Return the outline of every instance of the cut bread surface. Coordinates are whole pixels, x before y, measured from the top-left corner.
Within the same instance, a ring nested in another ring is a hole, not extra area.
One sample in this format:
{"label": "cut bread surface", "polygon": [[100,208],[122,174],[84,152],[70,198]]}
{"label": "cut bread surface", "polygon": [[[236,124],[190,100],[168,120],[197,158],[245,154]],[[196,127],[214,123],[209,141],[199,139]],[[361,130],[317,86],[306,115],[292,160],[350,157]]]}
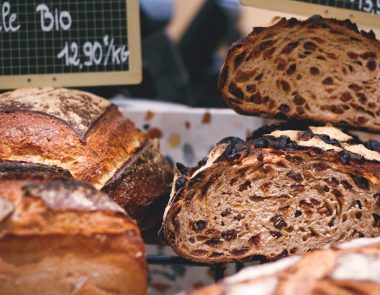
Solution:
{"label": "cut bread surface", "polygon": [[251,139],[245,142],[237,138],[228,138],[218,143],[207,158],[201,161],[197,167],[189,169],[177,163],[177,171],[169,204],[166,210],[162,229],[165,237],[174,250],[180,255],[196,261],[207,262],[218,262],[237,261],[249,259],[253,256],[263,256],[269,260],[293,254],[303,254],[315,248],[320,248],[329,243],[348,240],[359,237],[373,237],[380,234],[380,190],[378,177],[380,170],[379,153],[366,147],[355,138],[331,126],[319,127],[312,127],[305,130],[277,130],[263,136]]}
{"label": "cut bread surface", "polygon": [[380,90],[378,86],[380,82],[380,43],[372,32],[359,31],[356,25],[347,20],[343,21],[313,17],[305,21],[284,18],[272,26],[265,28],[254,28],[253,32],[233,45],[228,54],[220,75],[218,84],[220,95],[229,106],[239,113],[251,115],[256,114],[260,115],[312,120],[316,122],[327,122],[380,132]]}

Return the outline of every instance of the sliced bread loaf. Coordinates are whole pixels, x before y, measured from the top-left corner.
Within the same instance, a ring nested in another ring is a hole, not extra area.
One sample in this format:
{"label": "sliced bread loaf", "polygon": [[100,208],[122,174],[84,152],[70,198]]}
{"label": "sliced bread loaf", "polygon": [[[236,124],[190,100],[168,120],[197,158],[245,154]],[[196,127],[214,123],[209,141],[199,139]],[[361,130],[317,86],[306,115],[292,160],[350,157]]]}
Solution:
{"label": "sliced bread loaf", "polygon": [[263,256],[270,260],[293,254],[302,254],[330,243],[348,240],[360,237],[372,237],[380,235],[380,152],[368,149],[378,147],[372,142],[367,148],[355,138],[332,126],[316,127],[311,126],[305,130],[276,130],[266,129],[269,134],[254,133],[254,137],[246,141],[236,138],[227,138],[219,142],[206,158],[193,168],[187,168],[178,163],[170,201],[165,213],[162,231],[167,241],[178,254],[189,259],[202,262],[222,262],[246,260],[256,256]]}
{"label": "sliced bread loaf", "polygon": [[272,26],[265,28],[254,28],[253,32],[233,45],[229,52],[221,72],[218,85],[221,96],[230,107],[240,113],[312,120],[316,122],[327,122],[380,132],[380,63],[380,44],[372,31],[368,33],[358,30],[357,26],[348,20],[343,21],[313,17],[305,21],[299,21],[293,18],[288,20],[284,18]]}

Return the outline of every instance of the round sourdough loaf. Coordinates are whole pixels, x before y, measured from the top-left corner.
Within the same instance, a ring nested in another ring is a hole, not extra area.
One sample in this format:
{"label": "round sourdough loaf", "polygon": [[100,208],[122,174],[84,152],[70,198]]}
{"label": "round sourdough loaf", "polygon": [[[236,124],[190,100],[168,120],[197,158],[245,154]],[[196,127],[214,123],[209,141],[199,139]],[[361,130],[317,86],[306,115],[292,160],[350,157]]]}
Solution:
{"label": "round sourdough loaf", "polygon": [[145,216],[149,205],[160,200],[166,193],[171,180],[171,169],[159,151],[158,141],[150,139],[143,133],[136,128],[132,122],[123,116],[115,105],[104,99],[86,92],[65,89],[45,88],[34,88],[30,89],[21,89],[0,94],[0,170],[6,170],[10,168],[25,171],[36,170],[67,175],[86,182],[106,192],[134,218],[138,221],[141,228],[145,228],[148,223],[152,224],[151,216]]}
{"label": "round sourdough loaf", "polygon": [[103,295],[120,294],[145,294],[147,276],[143,242],[135,222],[115,203],[106,195],[98,191],[89,185],[69,178],[39,174],[16,174],[5,173],[0,175],[0,291],[2,295],[81,294]]}

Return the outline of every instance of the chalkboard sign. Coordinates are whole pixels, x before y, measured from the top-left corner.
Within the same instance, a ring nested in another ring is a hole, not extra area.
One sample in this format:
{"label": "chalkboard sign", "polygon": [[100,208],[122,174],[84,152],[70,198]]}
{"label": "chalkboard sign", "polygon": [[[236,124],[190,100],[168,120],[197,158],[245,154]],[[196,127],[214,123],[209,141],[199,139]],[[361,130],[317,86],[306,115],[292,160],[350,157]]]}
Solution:
{"label": "chalkboard sign", "polygon": [[380,14],[380,0],[293,0],[295,1],[316,4],[323,5],[332,7],[341,8],[357,11],[360,11],[375,14]]}
{"label": "chalkboard sign", "polygon": [[14,0],[6,1],[0,0],[0,88],[13,88],[33,86],[79,86],[127,84],[134,84],[141,82],[141,44],[139,24],[139,0]]}
{"label": "chalkboard sign", "polygon": [[359,25],[371,28],[380,28],[380,0],[269,0],[240,0],[243,5],[247,5],[265,9],[289,13],[297,15],[308,16],[315,15],[317,14],[326,17],[332,17],[340,19],[346,19],[348,18]]}

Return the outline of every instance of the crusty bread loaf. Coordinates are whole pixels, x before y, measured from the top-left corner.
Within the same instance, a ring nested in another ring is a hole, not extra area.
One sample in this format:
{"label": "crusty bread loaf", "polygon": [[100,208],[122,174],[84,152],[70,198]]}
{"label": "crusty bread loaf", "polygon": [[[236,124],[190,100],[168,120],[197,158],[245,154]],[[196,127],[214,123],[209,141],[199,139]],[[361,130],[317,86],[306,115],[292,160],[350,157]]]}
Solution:
{"label": "crusty bread loaf", "polygon": [[380,43],[373,32],[359,31],[356,25],[347,20],[343,21],[313,17],[305,21],[299,21],[293,18],[288,20],[284,18],[272,26],[265,28],[254,28],[252,33],[232,46],[229,52],[219,78],[219,86],[220,95],[230,107],[242,114],[262,114],[260,115],[313,120],[317,122],[327,122],[380,132],[380,106],[379,102],[380,92]]}
{"label": "crusty bread loaf", "polygon": [[289,257],[270,264],[247,268],[215,285],[194,291],[188,294],[195,295],[232,295],[249,294],[272,295],[357,295],[371,295],[380,294],[380,238],[369,239],[364,238],[307,254],[303,257],[297,256]]}
{"label": "crusty bread loaf", "polygon": [[152,202],[166,194],[171,180],[171,169],[159,151],[158,142],[149,140],[146,135],[139,131],[130,120],[124,118],[115,105],[106,100],[89,93],[73,90],[48,88],[36,89],[21,89],[5,93],[0,95],[0,161],[0,168],[5,166],[26,171],[35,169],[52,173],[56,171],[89,183],[98,189],[103,189],[134,218],[144,227],[142,220],[145,210]]}
{"label": "crusty bread loaf", "polygon": [[[165,212],[162,232],[168,242],[178,254],[189,259],[202,262],[224,262],[246,260],[256,256],[263,256],[269,260],[292,254],[301,254],[329,243],[348,240],[359,237],[372,237],[380,235],[380,154],[367,148],[349,135],[331,126],[319,127],[310,126],[307,130],[275,130],[266,135],[252,138],[246,142],[238,138],[227,138],[218,143],[206,158],[193,168],[187,168],[180,164],[176,164],[177,170],[170,200]],[[379,147],[372,142],[369,147]],[[255,132],[255,137],[262,132]]]}
{"label": "crusty bread loaf", "polygon": [[35,295],[92,294],[96,295],[133,294],[146,294],[146,282],[147,276],[143,242],[136,224],[124,211],[105,194],[98,191],[87,184],[68,178],[38,174],[13,174],[5,173],[0,176],[0,294],[5,295]]}

